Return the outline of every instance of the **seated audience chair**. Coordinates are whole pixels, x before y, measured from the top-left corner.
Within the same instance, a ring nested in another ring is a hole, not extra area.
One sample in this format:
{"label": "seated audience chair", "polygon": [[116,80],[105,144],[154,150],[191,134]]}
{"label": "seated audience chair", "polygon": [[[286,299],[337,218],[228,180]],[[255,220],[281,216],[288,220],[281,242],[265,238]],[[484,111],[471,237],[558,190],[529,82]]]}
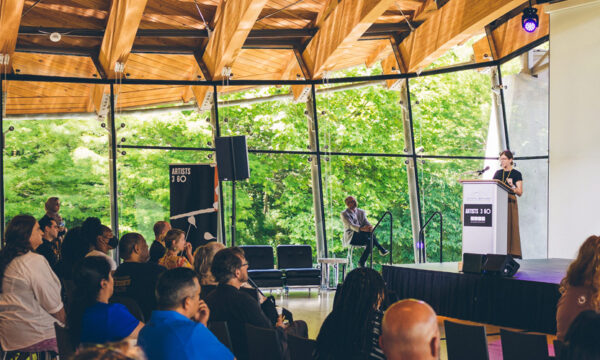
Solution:
{"label": "seated audience chair", "polygon": [[289,286],[302,287],[309,287],[310,294],[310,287],[316,287],[320,289],[321,283],[321,270],[317,268],[313,268],[312,253],[312,249],[310,245],[279,245],[277,248],[278,268],[284,271],[285,277],[286,293]]}
{"label": "seated audience chair", "polygon": [[311,339],[304,338],[289,334],[287,336],[287,341],[290,354],[291,360],[304,360],[313,358],[313,353],[316,347],[316,341]]}
{"label": "seated audience chair", "polygon": [[70,359],[75,352],[75,347],[74,347],[68,330],[57,323],[54,323],[56,337],[58,349],[58,352],[60,359]]}
{"label": "seated audience chair", "polygon": [[246,246],[239,246],[244,252],[249,265],[248,272],[249,277],[261,288],[277,287],[281,288],[283,285],[283,275],[282,271],[274,268],[274,259],[273,248],[268,245],[250,245]]}
{"label": "seated audience chair", "polygon": [[246,334],[248,349],[248,360],[281,360],[282,358],[279,348],[276,331],[272,329],[260,328],[246,323]]}
{"label": "seated audience chair", "polygon": [[489,360],[488,346],[487,341],[485,327],[456,323],[445,319],[444,322],[448,359],[449,360],[462,360],[466,359],[473,360]]}
{"label": "seated audience chair", "polygon": [[504,329],[500,329],[500,334],[502,347],[503,357],[504,360],[549,360],[548,345],[546,335],[536,334],[530,334],[526,333],[509,331]]}
{"label": "seated audience chair", "polygon": [[217,322],[211,322],[209,325],[209,329],[222,344],[232,351],[233,351],[233,347],[228,328],[227,322],[223,321],[219,321]]}
{"label": "seated audience chair", "polygon": [[553,342],[555,357],[557,359],[561,359],[561,352],[564,350],[565,346],[564,342],[560,341],[562,340],[555,339]]}

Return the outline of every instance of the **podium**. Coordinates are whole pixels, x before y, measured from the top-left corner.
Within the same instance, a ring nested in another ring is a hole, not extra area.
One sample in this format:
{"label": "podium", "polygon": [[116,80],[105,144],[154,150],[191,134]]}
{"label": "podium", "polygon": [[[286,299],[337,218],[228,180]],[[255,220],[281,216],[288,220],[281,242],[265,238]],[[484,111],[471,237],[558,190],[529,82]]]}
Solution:
{"label": "podium", "polygon": [[492,254],[507,254],[508,195],[513,193],[511,189],[499,180],[461,180],[463,187],[463,205],[462,212],[463,224],[462,253]]}

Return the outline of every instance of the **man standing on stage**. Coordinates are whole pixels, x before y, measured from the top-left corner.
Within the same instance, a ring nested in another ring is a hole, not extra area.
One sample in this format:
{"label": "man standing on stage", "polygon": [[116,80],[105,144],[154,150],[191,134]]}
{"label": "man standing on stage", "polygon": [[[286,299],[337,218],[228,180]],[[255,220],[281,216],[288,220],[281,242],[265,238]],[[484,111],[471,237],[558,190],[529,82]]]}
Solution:
{"label": "man standing on stage", "polygon": [[[344,226],[344,235],[343,242],[345,246],[365,246],[365,249],[359,260],[359,267],[364,267],[367,259],[371,253],[370,240],[371,242],[371,235],[374,228],[368,221],[364,210],[357,208],[357,200],[352,196],[348,196],[345,200],[347,209],[342,212],[341,216]],[[383,256],[387,255],[389,251],[383,248],[379,243],[373,234],[373,245],[379,249],[379,253]]]}

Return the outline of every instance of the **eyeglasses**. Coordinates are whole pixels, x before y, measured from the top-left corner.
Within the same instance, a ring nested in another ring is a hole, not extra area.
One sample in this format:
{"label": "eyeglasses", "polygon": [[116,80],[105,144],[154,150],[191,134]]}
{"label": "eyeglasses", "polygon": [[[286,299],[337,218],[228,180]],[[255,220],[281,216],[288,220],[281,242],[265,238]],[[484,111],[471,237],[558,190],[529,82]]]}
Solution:
{"label": "eyeglasses", "polygon": [[242,263],[240,267],[249,266],[249,263],[247,262],[243,263]]}

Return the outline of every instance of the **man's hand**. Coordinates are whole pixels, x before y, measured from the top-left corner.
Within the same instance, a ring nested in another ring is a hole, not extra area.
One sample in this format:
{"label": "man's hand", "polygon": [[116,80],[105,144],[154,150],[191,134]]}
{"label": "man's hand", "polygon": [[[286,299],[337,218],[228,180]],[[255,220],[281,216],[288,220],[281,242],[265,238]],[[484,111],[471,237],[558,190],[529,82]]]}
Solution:
{"label": "man's hand", "polygon": [[280,327],[284,329],[287,328],[287,325],[283,323],[285,319],[283,315],[279,315],[279,316],[275,325],[276,327]]}
{"label": "man's hand", "polygon": [[360,226],[359,230],[365,232],[372,232],[373,230],[373,226],[369,225],[365,225],[361,227]]}
{"label": "man's hand", "polygon": [[193,319],[194,320],[203,324],[206,326],[210,315],[210,311],[209,308],[206,303],[202,300],[200,300],[198,310],[196,314]]}

